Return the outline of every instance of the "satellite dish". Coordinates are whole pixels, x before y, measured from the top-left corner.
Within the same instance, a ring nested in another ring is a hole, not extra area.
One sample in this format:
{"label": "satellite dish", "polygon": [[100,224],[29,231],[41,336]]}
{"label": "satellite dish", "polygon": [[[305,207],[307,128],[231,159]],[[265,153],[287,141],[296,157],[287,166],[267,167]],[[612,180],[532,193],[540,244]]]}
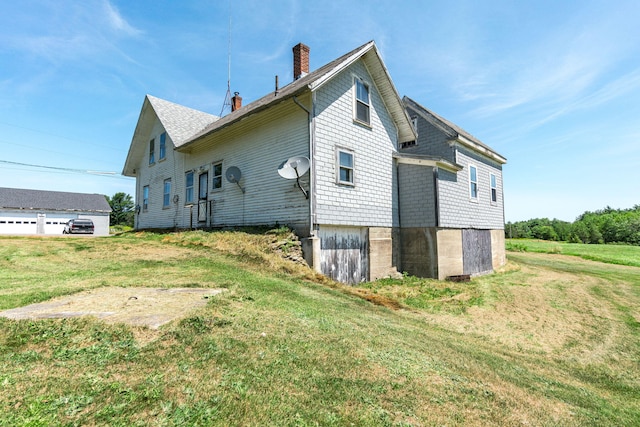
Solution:
{"label": "satellite dish", "polygon": [[240,181],[241,177],[241,172],[239,168],[234,166],[232,166],[226,169],[226,179],[231,183],[237,183]]}
{"label": "satellite dish", "polygon": [[235,166],[232,166],[227,168],[226,173],[225,175],[228,182],[232,183],[236,183],[243,193],[246,191],[241,187],[239,182],[242,176],[241,172],[239,168]]}
{"label": "satellite dish", "polygon": [[291,157],[286,161],[281,164],[278,169],[278,172],[280,176],[286,179],[297,179],[305,174],[309,171],[310,167],[310,162],[308,158],[304,157]]}
{"label": "satellite dish", "polygon": [[309,196],[308,193],[304,189],[300,183],[299,178],[308,172],[310,168],[310,162],[308,158],[304,157],[291,157],[280,165],[278,168],[278,174],[282,177],[286,179],[295,179],[298,186],[308,200]]}

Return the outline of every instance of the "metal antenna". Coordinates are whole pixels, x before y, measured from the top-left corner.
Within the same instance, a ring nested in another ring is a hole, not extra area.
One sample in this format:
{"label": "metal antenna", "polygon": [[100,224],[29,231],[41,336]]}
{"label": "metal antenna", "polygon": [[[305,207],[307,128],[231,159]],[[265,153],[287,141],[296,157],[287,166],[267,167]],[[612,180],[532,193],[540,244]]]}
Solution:
{"label": "metal antenna", "polygon": [[220,117],[222,117],[224,113],[225,109],[232,110],[231,96],[230,84],[231,72],[231,0],[229,2],[229,16],[228,39],[228,71],[227,90],[223,104],[220,114]]}

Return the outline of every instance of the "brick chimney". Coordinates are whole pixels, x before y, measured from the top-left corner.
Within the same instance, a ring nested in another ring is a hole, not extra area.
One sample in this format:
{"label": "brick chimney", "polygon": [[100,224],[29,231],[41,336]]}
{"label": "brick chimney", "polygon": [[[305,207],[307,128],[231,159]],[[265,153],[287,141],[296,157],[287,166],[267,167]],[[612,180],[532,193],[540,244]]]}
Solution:
{"label": "brick chimney", "polygon": [[241,108],[242,106],[242,97],[239,96],[239,92],[234,92],[234,96],[231,99],[231,111],[233,112]]}
{"label": "brick chimney", "polygon": [[309,56],[310,48],[302,43],[300,43],[293,47],[293,74],[294,80],[298,79],[309,73]]}

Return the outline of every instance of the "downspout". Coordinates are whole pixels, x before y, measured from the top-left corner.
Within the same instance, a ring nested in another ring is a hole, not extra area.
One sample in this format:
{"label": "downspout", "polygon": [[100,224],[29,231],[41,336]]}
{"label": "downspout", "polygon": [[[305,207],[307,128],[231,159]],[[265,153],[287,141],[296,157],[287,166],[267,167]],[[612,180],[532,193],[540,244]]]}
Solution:
{"label": "downspout", "polygon": [[403,264],[402,241],[403,237],[402,228],[402,210],[401,195],[400,172],[400,165],[397,159],[392,159],[395,164],[396,170],[396,183],[397,201],[398,223],[398,231],[396,235],[398,239],[397,243],[392,243],[392,249],[395,245],[398,249],[397,262],[397,268],[399,271],[403,271]]}
{"label": "downspout", "polygon": [[434,193],[434,198],[435,220],[435,224],[436,228],[440,227],[440,217],[439,194],[439,169],[436,165],[433,169]]}
{"label": "downspout", "polygon": [[[309,219],[309,236],[314,236],[315,232],[315,186],[315,153],[314,134],[315,136],[314,127],[314,122],[313,113],[294,96],[293,99],[294,103],[306,112],[308,116],[309,149],[310,161],[310,169],[309,210],[310,214]],[[312,95],[313,99],[312,104],[312,110],[315,105],[315,91]]]}
{"label": "downspout", "polygon": [[312,105],[310,110],[298,101],[297,97],[293,96],[293,101],[308,114],[309,138],[310,171],[309,207],[309,236],[306,242],[306,250],[309,252],[304,255],[307,262],[317,273],[322,273],[321,250],[320,240],[317,235],[316,200],[315,190],[316,186],[316,176],[315,171],[316,167],[315,156],[315,117],[316,94],[312,91]]}

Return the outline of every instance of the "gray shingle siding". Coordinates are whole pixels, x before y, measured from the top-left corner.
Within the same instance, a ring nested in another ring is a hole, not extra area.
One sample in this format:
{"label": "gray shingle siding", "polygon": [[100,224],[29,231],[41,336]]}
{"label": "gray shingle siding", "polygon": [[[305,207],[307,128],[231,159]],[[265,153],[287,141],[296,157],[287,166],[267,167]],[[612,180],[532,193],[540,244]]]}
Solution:
{"label": "gray shingle siding", "polygon": [[453,163],[455,160],[454,150],[448,142],[453,137],[447,134],[440,128],[428,122],[413,109],[407,106],[409,117],[418,117],[417,124],[418,136],[417,145],[401,149],[399,150],[404,153],[435,156]]}
{"label": "gray shingle siding", "polygon": [[[318,91],[316,98],[315,122],[317,195],[316,202],[317,223],[324,224],[390,227],[397,225],[397,194],[396,175],[392,157],[396,144],[396,129],[371,77],[363,63],[358,61],[338,75]],[[362,78],[369,84],[370,96],[370,128],[353,122],[354,95],[353,91],[354,75]],[[350,186],[337,184],[336,171],[336,150],[339,148],[350,150],[354,155],[354,186]]]}
{"label": "gray shingle siding", "polygon": [[436,226],[435,190],[433,168],[419,165],[410,165],[402,164],[398,166],[398,173],[401,191],[399,199],[400,205],[400,223],[402,228],[428,227],[432,227]]}
{"label": "gray shingle siding", "polygon": [[[462,137],[471,142],[481,149],[492,150],[470,134],[457,126],[426,109],[419,109],[415,101],[405,98],[405,103],[409,116],[417,118],[418,139],[415,146],[400,149],[400,153],[433,156],[463,167],[458,173],[438,169],[438,207],[439,217],[437,223],[438,227],[453,228],[504,229],[504,220],[502,179],[502,167],[501,163],[462,144],[458,138]],[[477,168],[479,193],[476,201],[470,197],[469,180],[469,165],[473,165]],[[495,174],[497,183],[497,202],[491,202],[490,174]],[[403,214],[402,226],[414,223]]]}
{"label": "gray shingle siding", "polygon": [[[463,170],[459,171],[454,179],[451,173],[441,171],[439,175],[439,193],[440,227],[452,228],[504,229],[504,223],[502,188],[502,173],[501,166],[469,150],[459,147],[457,151],[456,162],[463,166]],[[477,200],[471,199],[469,185],[469,164],[477,167],[478,191]],[[497,179],[497,193],[498,197],[495,203],[491,203],[490,178],[490,173],[495,174]]]}

